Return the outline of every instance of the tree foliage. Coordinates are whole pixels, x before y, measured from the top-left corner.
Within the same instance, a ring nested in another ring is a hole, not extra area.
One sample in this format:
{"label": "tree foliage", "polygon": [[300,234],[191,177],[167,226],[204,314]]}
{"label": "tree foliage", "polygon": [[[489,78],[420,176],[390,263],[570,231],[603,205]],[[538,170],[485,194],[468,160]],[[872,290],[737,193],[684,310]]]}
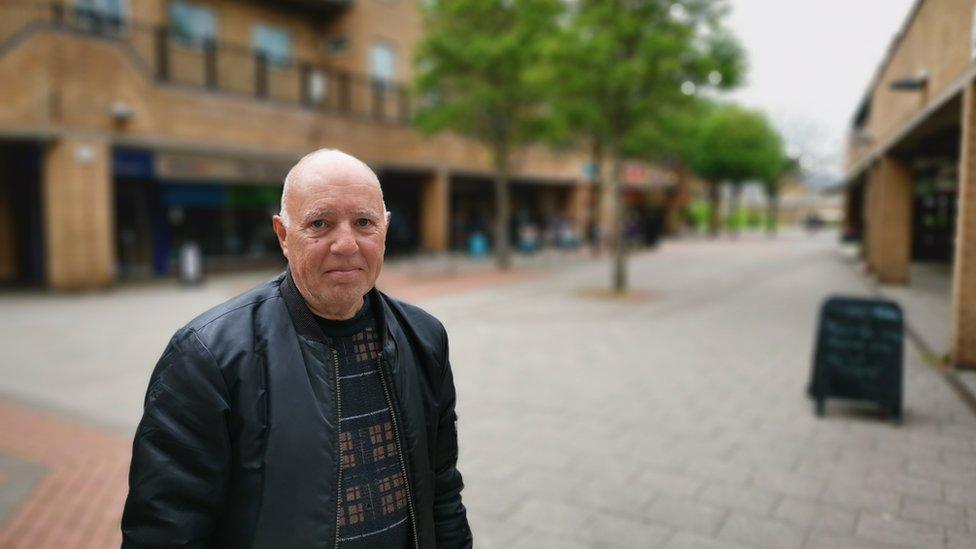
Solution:
{"label": "tree foliage", "polygon": [[802,172],[798,158],[791,157],[788,155],[783,158],[778,170],[771,171],[772,177],[762,181],[763,188],[766,195],[767,203],[767,211],[766,230],[771,235],[775,235],[778,227],[779,209],[779,197],[781,188],[787,178],[793,176],[800,175]]}
{"label": "tree foliage", "polygon": [[691,165],[699,176],[710,181],[740,183],[748,181],[767,182],[777,180],[783,173],[787,165],[782,138],[765,116],[761,113],[733,105],[720,105],[712,109],[701,122],[693,150],[690,155]]}
{"label": "tree foliage", "polygon": [[416,91],[422,99],[415,120],[420,129],[431,133],[452,130],[490,144],[506,143],[514,145],[536,138],[541,117],[539,106],[545,92],[529,80],[529,75],[538,61],[543,37],[552,30],[555,17],[563,7],[558,0],[432,0],[423,3],[425,33],[416,50]]}
{"label": "tree foliage", "polygon": [[728,182],[733,185],[732,204],[733,213],[737,212],[739,191],[742,183],[754,181],[767,185],[776,185],[789,166],[780,134],[762,113],[729,104],[711,105],[701,120],[687,155],[692,170],[709,183],[711,210],[710,232],[714,235],[718,230],[719,195],[718,188],[721,183]]}
{"label": "tree foliage", "polygon": [[482,142],[491,151],[495,172],[496,219],[495,224],[495,248],[500,267],[509,267],[509,160],[512,151],[519,145],[538,137],[545,114],[542,106],[545,93],[530,76],[540,58],[540,49],[546,35],[553,30],[556,17],[564,7],[559,0],[431,0],[424,3],[425,35],[418,46],[416,57],[417,72],[416,91],[422,101],[414,122],[425,132],[454,131]]}
{"label": "tree foliage", "polygon": [[[507,266],[509,155],[521,144],[544,137],[570,146],[589,145],[596,165],[606,156],[613,164],[611,179],[620,222],[619,187],[625,158],[651,160],[684,155],[699,105],[695,92],[702,88],[731,88],[740,82],[745,69],[742,47],[721,24],[729,9],[726,0],[430,0],[423,3],[426,32],[418,47],[416,91],[421,100],[415,123],[426,132],[455,131],[483,142],[492,153],[496,175],[496,242],[501,266]],[[626,287],[623,245],[617,224],[615,286],[620,291]]]}
{"label": "tree foliage", "polygon": [[569,10],[543,49],[545,61],[533,75],[540,81],[548,83],[551,135],[573,142],[582,137],[591,148],[594,164],[600,167],[605,153],[612,164],[610,181],[618,219],[613,240],[615,245],[614,287],[618,292],[626,289],[625,249],[620,229],[619,187],[625,158],[636,158],[648,160],[675,155],[682,149],[692,121],[687,112],[697,104],[693,96],[699,87],[728,88],[738,84],[744,71],[743,52],[738,43],[721,25],[728,8],[724,0],[580,0],[569,4]]}
{"label": "tree foliage", "polygon": [[729,88],[738,84],[744,71],[742,50],[738,43],[720,24],[727,8],[723,0],[581,0],[571,4],[566,17],[544,44],[545,61],[534,74],[549,89],[548,97],[553,109],[550,119],[558,136],[584,136],[628,157],[646,158],[670,147],[673,134],[666,131],[670,121],[694,100],[688,90],[704,86]]}

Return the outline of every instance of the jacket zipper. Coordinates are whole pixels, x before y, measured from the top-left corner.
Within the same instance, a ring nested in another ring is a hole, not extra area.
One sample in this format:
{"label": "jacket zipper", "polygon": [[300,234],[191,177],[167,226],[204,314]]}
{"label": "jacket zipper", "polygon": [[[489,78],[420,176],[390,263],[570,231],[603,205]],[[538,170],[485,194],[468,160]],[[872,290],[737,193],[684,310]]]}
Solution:
{"label": "jacket zipper", "polygon": [[336,482],[337,490],[337,494],[335,518],[336,523],[335,528],[335,539],[334,548],[338,549],[340,541],[340,513],[342,502],[342,463],[341,434],[342,430],[341,421],[341,404],[339,366],[338,356],[336,350],[332,350],[334,369],[336,400],[337,418],[337,438],[339,441],[338,447]]}
{"label": "jacket zipper", "polygon": [[386,399],[391,415],[398,453],[399,464],[405,490],[414,546],[416,549],[420,548],[417,531],[415,515],[407,470],[405,463],[403,446],[401,439],[396,410],[391,395],[384,367],[384,361],[380,358],[379,363],[380,377]]}

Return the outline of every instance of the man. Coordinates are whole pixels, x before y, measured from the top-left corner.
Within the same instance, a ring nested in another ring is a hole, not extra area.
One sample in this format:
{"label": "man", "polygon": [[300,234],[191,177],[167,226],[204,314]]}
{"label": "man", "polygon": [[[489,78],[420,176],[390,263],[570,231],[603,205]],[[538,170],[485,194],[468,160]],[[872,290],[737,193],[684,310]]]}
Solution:
{"label": "man", "polygon": [[373,288],[382,266],[389,220],[377,177],[364,163],[337,150],[319,150],[303,158],[286,177],[280,214],[272,222],[289,267],[284,274],[199,316],[174,335],[151,376],[143,415],[134,440],[129,493],[122,520],[123,547],[192,547],[275,548],[334,547],[449,548],[471,546],[471,535],[461,498],[462,480],[457,468],[455,397],[445,330],[437,320],[420,309],[392,299]]}

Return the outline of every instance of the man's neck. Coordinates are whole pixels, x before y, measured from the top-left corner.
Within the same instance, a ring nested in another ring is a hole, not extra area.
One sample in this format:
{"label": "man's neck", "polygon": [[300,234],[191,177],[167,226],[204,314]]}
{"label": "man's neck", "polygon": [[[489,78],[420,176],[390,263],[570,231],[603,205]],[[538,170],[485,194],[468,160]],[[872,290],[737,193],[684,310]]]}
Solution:
{"label": "man's neck", "polygon": [[302,298],[308,308],[314,315],[330,320],[346,320],[355,316],[362,309],[366,297],[362,296],[347,302],[337,303],[323,302],[317,299],[289,272],[289,277],[294,287]]}
{"label": "man's neck", "polygon": [[303,295],[311,311],[318,316],[330,320],[347,320],[354,317],[362,308],[364,303],[364,298],[359,298],[355,303],[338,305],[334,307],[327,305],[322,305],[314,304],[308,297]]}

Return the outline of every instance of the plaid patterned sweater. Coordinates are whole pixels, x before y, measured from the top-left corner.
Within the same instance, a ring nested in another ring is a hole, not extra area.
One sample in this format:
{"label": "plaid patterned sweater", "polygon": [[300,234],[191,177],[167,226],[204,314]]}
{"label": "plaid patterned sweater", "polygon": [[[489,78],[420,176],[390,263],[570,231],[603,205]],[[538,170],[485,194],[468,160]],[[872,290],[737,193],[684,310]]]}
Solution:
{"label": "plaid patterned sweater", "polygon": [[345,549],[370,547],[405,548],[409,545],[410,524],[406,493],[392,421],[379,372],[379,341],[372,313],[367,302],[354,318],[338,321],[316,317],[324,336],[324,342],[337,355],[341,409],[339,441],[341,456],[341,497],[337,519],[339,546]]}

